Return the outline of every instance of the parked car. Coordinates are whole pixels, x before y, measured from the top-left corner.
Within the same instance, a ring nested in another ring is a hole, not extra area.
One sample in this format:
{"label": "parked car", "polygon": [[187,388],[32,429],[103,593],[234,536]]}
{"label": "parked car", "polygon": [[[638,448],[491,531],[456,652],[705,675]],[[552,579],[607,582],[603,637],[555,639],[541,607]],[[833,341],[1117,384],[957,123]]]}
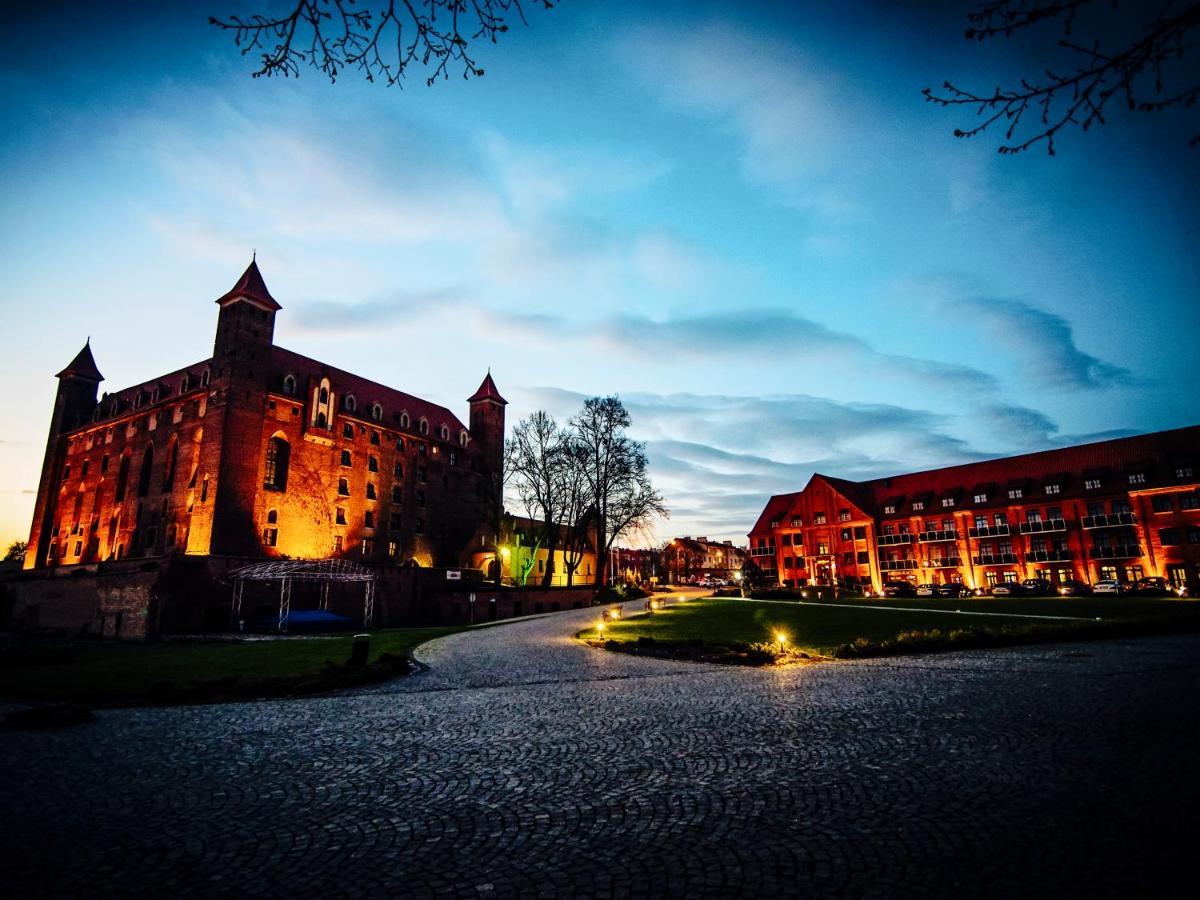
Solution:
{"label": "parked car", "polygon": [[1128,585],[1115,580],[1103,580],[1095,583],[1092,589],[1095,594],[1122,594],[1128,592]]}
{"label": "parked car", "polygon": [[1025,592],[1022,584],[1015,582],[1002,582],[998,583],[991,588],[991,594],[994,596],[1022,596]]}
{"label": "parked car", "polygon": [[1071,579],[1067,579],[1060,583],[1058,589],[1058,593],[1063,596],[1074,596],[1087,595],[1092,593],[1092,587],[1080,581]]}
{"label": "parked car", "polygon": [[891,581],[885,583],[883,587],[882,593],[884,597],[912,597],[916,596],[916,589],[911,583],[904,581]]}
{"label": "parked car", "polygon": [[1165,596],[1175,594],[1165,578],[1159,577],[1144,577],[1139,579],[1134,586],[1133,593],[1137,595],[1148,596]]}
{"label": "parked car", "polygon": [[972,592],[968,587],[960,583],[947,583],[936,586],[935,593],[936,597],[951,598],[961,598],[971,596]]}
{"label": "parked car", "polygon": [[1053,585],[1046,579],[1033,578],[1022,581],[1022,587],[1026,595],[1035,596],[1053,596],[1056,592]]}
{"label": "parked car", "polygon": [[916,596],[925,597],[931,597],[935,595],[936,585],[929,583],[923,583],[916,586]]}

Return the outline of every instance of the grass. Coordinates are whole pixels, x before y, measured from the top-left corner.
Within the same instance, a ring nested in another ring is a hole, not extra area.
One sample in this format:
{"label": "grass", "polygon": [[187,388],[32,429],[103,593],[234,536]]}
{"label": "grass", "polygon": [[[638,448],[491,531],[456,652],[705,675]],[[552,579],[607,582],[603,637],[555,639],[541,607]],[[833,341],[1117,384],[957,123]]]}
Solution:
{"label": "grass", "polygon": [[264,641],[231,642],[77,643],[73,662],[0,668],[0,697],[47,702],[72,702],[93,705],[118,705],[160,702],[190,702],[310,693],[388,677],[404,671],[407,655],[420,643],[463,629],[455,627],[382,630],[371,632],[371,645],[367,668],[352,668],[347,665],[351,653],[352,635]]}
{"label": "grass", "polygon": [[[1200,604],[1183,601],[1085,597],[1081,598],[1025,598],[974,600],[907,599],[888,601],[848,601],[846,605],[763,602],[716,598],[669,606],[653,615],[633,617],[606,625],[604,637],[611,649],[640,649],[669,656],[672,645],[680,650],[678,655],[695,657],[698,646],[744,651],[746,645],[773,644],[776,632],[786,633],[788,651],[815,656],[859,656],[1097,636],[1165,629],[1200,629]],[[957,613],[958,609],[1025,614],[1081,616],[1086,621],[1058,621],[1050,619],[984,617]],[[593,626],[578,635],[585,640],[601,639]],[[731,661],[764,661],[758,658],[730,653]],[[881,611],[879,607],[920,608],[919,612]]]}

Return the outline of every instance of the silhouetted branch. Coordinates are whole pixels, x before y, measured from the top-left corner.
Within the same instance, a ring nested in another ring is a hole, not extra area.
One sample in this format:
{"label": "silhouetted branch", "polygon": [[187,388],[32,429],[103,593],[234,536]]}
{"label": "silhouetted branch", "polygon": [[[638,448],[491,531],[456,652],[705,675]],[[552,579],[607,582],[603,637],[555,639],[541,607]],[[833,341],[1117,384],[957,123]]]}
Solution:
{"label": "silhouetted branch", "polygon": [[[361,5],[355,0],[299,0],[289,14],[273,17],[255,14],[248,17],[232,16],[224,20],[210,16],[209,23],[232,33],[243,55],[260,52],[262,65],[252,76],[298,76],[304,64],[320,70],[334,82],[343,68],[358,67],[371,83],[378,78],[390,85],[399,85],[412,63],[432,69],[425,84],[449,77],[451,65],[461,65],[464,79],[485,74],[469,51],[470,42],[485,39],[495,44],[499,35],[508,31],[511,16],[526,24],[522,0],[366,0]],[[551,10],[557,0],[527,0],[531,4]]]}
{"label": "silhouetted branch", "polygon": [[[1140,25],[1138,37],[1114,52],[1104,52],[1098,39],[1088,45],[1069,38],[1079,11],[1096,0],[990,0],[968,15],[971,26],[966,33],[967,39],[980,40],[1013,33],[1062,16],[1063,37],[1056,44],[1080,60],[1074,72],[1064,75],[1047,68],[1039,80],[1021,79],[1019,88],[997,88],[989,94],[964,90],[947,81],[943,84],[944,94],[936,94],[929,88],[922,90],[926,100],[941,106],[971,106],[983,120],[971,129],[955,129],[954,136],[972,138],[1000,121],[1008,122],[1001,154],[1019,153],[1044,140],[1050,155],[1055,154],[1054,137],[1067,125],[1078,125],[1083,131],[1105,123],[1105,108],[1114,97],[1119,97],[1130,111],[1154,112],[1173,107],[1192,108],[1200,96],[1200,84],[1191,85],[1164,97],[1164,67],[1182,60],[1198,46],[1193,33],[1200,25],[1200,2],[1169,0],[1159,5],[1157,14]],[[1032,116],[1038,123],[1037,132],[1023,140],[1017,137],[1018,128]],[[1190,146],[1200,146],[1200,132],[1189,141]],[[1152,90],[1147,82],[1153,76]]]}

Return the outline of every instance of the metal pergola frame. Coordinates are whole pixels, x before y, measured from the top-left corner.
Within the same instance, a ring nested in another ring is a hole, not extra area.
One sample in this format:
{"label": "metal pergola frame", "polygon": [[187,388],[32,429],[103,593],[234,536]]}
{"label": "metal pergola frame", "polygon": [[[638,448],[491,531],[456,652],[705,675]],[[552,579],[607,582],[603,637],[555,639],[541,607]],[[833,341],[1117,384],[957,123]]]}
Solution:
{"label": "metal pergola frame", "polygon": [[328,610],[329,585],[334,582],[346,583],[359,582],[364,584],[364,607],[363,618],[364,628],[373,625],[374,604],[377,575],[373,570],[354,562],[340,559],[317,560],[274,560],[251,564],[228,572],[225,577],[233,584],[233,598],[231,610],[231,624],[236,627],[241,611],[245,582],[280,582],[278,630],[285,634],[290,610],[292,581],[319,582],[321,586],[320,609]]}

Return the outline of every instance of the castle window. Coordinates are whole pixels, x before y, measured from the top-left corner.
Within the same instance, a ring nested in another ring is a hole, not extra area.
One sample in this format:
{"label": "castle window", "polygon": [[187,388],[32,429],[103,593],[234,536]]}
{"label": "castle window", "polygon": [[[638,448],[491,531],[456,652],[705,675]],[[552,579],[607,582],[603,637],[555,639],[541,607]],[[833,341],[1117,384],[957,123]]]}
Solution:
{"label": "castle window", "polygon": [[389,558],[396,558],[398,555],[398,543],[393,540],[388,542],[388,546],[387,551]]}
{"label": "castle window", "polygon": [[284,394],[290,396],[294,395],[296,391],[296,380],[294,376],[288,373],[284,378],[282,384],[282,389]]}
{"label": "castle window", "polygon": [[405,442],[403,436],[397,436],[395,443],[395,450],[402,452],[405,450]]}
{"label": "castle window", "polygon": [[374,512],[371,510],[367,510],[364,515],[364,527],[369,528],[374,528]]}
{"label": "castle window", "polygon": [[169,491],[172,487],[174,482],[177,463],[178,451],[178,441],[173,438],[168,448],[166,464],[163,481],[163,491]]}
{"label": "castle window", "polygon": [[375,500],[377,497],[376,488],[374,483],[368,482],[366,486],[366,495],[367,499]]}
{"label": "castle window", "polygon": [[361,546],[361,551],[363,556],[369,556],[374,554],[374,538],[367,537],[363,539]]}
{"label": "castle window", "polygon": [[264,487],[270,490],[282,491],[286,490],[290,457],[290,446],[284,438],[278,435],[271,438],[267,447],[264,476]]}
{"label": "castle window", "polygon": [[182,378],[180,384],[180,394],[188,392],[191,386],[190,375],[186,373]]}
{"label": "castle window", "polygon": [[459,443],[461,447],[466,447],[469,439],[468,431],[464,430],[459,433]]}
{"label": "castle window", "polygon": [[329,402],[329,390],[326,385],[322,385],[319,391],[319,403],[324,404]]}
{"label": "castle window", "polygon": [[368,470],[371,472],[378,472],[379,470],[378,458],[372,455],[368,456]]}
{"label": "castle window", "polygon": [[209,385],[211,376],[210,369],[206,368],[202,373],[200,382],[202,387],[206,387]]}
{"label": "castle window", "polygon": [[343,428],[343,437],[346,439],[354,439],[354,431],[352,423],[344,423]]}
{"label": "castle window", "polygon": [[338,507],[335,511],[335,524],[346,525],[345,508]]}
{"label": "castle window", "polygon": [[1084,486],[1086,490],[1098,490],[1102,485],[1101,479],[1097,478],[1092,478],[1090,479],[1086,479]]}
{"label": "castle window", "polygon": [[383,417],[383,410],[381,404],[377,403],[372,403],[371,412],[371,418],[376,421],[381,421]]}
{"label": "castle window", "polygon": [[392,502],[397,503],[401,502],[402,498],[402,487],[399,485],[393,485],[391,489],[391,496]]}
{"label": "castle window", "polygon": [[416,504],[421,507],[425,507],[425,494],[423,490],[417,490],[415,493]]}
{"label": "castle window", "polygon": [[1023,499],[1023,488],[1014,488],[1008,490],[1008,499]]}
{"label": "castle window", "polygon": [[62,472],[62,481],[65,482],[69,481],[71,470],[71,465],[68,463],[64,465]]}
{"label": "castle window", "polygon": [[109,462],[110,458],[108,454],[104,454],[101,459],[99,472],[103,474],[107,472],[109,466]]}
{"label": "castle window", "polygon": [[326,414],[325,412],[318,412],[316,418],[316,425],[321,428],[327,428],[328,426]]}
{"label": "castle window", "polygon": [[352,467],[352,456],[350,450],[343,449],[341,452],[340,461],[341,466],[346,467]]}
{"label": "castle window", "polygon": [[425,435],[429,434],[429,423],[425,418],[421,418],[419,422],[419,430],[420,434]]}
{"label": "castle window", "polygon": [[[988,495],[985,493],[976,493],[974,496],[974,503],[981,504],[986,503],[988,499]],[[1049,492],[1049,486],[1047,486],[1047,492]]]}
{"label": "castle window", "polygon": [[453,467],[457,465],[457,456],[455,451],[451,451],[450,450],[448,464]]}
{"label": "castle window", "polygon": [[1144,472],[1129,473],[1128,480],[1130,484],[1144,484],[1146,480],[1146,476]]}
{"label": "castle window", "polygon": [[417,447],[418,451],[418,454],[422,456],[426,454],[426,445],[423,443],[418,443]]}
{"label": "castle window", "polygon": [[144,452],[142,464],[137,487],[137,497],[143,497],[148,494],[151,480],[153,461],[153,444],[147,446]]}
{"label": "castle window", "polygon": [[333,553],[341,553],[343,550],[343,537],[340,535],[335,535],[333,543]]}
{"label": "castle window", "polygon": [[421,483],[425,483],[427,479],[425,466],[418,466],[416,470],[416,476],[417,480]]}
{"label": "castle window", "polygon": [[380,434],[378,431],[372,430],[370,434],[370,442],[372,445],[379,446],[380,444]]}
{"label": "castle window", "polygon": [[449,430],[447,426],[443,424],[440,428],[439,432],[439,436],[441,440],[445,441],[449,441]]}
{"label": "castle window", "polygon": [[200,500],[201,504],[205,503],[207,500],[209,488],[209,480],[208,476],[205,476],[201,484],[201,491]]}
{"label": "castle window", "polygon": [[389,528],[392,530],[399,530],[401,527],[401,514],[397,512],[391,512],[389,519]]}
{"label": "castle window", "polygon": [[407,412],[402,412],[399,418],[399,422],[400,426],[404,428],[408,428],[410,424],[410,418]]}
{"label": "castle window", "polygon": [[347,412],[354,413],[356,410],[356,400],[353,394],[348,394],[344,396],[343,407]]}
{"label": "castle window", "polygon": [[395,478],[402,478],[404,473],[403,472],[403,463],[399,461],[395,461],[393,468],[393,474]]}
{"label": "castle window", "polygon": [[338,484],[338,494],[342,496],[349,496],[350,494],[348,484],[348,480],[345,478],[340,478]]}
{"label": "castle window", "polygon": [[267,515],[267,526],[263,532],[263,545],[272,547],[277,546],[278,529],[274,527],[277,523],[277,510],[270,510]]}

